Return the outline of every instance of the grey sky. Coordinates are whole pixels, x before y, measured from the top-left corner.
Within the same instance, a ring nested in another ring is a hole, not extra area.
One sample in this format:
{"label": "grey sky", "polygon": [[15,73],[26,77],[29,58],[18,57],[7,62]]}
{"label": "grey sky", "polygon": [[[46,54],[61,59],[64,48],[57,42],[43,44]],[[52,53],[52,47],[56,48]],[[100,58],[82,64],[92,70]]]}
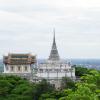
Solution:
{"label": "grey sky", "polygon": [[21,53],[25,53],[29,52],[37,54],[38,58],[48,58],[50,51],[52,42],[53,34],[53,27],[55,27],[56,31],[56,39],[58,48],[61,58],[100,58],[100,0],[0,0],[0,58],[2,58],[2,55],[6,54],[10,52]]}

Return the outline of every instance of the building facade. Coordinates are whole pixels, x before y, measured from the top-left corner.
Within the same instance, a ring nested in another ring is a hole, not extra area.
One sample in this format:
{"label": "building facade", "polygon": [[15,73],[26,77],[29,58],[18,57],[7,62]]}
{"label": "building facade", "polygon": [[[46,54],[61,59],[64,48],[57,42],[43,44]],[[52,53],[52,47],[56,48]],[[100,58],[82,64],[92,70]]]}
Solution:
{"label": "building facade", "polygon": [[3,57],[4,69],[4,73],[8,74],[12,74],[24,76],[28,76],[29,75],[30,76],[32,72],[32,68],[33,66],[36,62],[36,56],[34,56],[31,54],[8,54],[8,55]]}

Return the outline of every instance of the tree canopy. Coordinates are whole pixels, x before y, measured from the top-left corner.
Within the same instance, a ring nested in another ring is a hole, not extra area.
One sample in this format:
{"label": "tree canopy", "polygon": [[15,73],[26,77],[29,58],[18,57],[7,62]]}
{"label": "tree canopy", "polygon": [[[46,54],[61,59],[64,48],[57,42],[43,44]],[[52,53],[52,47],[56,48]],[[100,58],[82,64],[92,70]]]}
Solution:
{"label": "tree canopy", "polygon": [[[80,76],[80,81],[75,81],[67,77],[64,77],[62,78],[61,87],[60,89],[55,89],[54,85],[51,84],[44,79],[40,82],[36,83],[33,83],[25,79],[21,78],[17,76],[10,76],[0,75],[0,100],[100,100],[100,71],[95,70],[93,69],[89,70],[84,68],[80,68],[76,70],[78,75]],[[79,72],[81,69],[81,73]]]}

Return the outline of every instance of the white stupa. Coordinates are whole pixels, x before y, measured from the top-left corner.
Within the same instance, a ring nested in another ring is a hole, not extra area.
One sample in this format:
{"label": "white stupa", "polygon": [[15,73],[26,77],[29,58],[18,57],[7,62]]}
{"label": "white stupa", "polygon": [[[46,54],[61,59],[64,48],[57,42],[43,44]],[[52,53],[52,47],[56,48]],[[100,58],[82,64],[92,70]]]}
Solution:
{"label": "white stupa", "polygon": [[38,65],[37,72],[36,73],[36,77],[41,80],[42,79],[46,79],[50,82],[56,84],[54,82],[60,81],[62,78],[63,77],[69,77],[75,79],[75,68],[72,68],[70,62],[66,62],[60,59],[60,57],[57,49],[55,37],[55,31],[54,29],[54,34],[52,47],[51,52],[49,57],[46,61],[46,62],[39,64]]}

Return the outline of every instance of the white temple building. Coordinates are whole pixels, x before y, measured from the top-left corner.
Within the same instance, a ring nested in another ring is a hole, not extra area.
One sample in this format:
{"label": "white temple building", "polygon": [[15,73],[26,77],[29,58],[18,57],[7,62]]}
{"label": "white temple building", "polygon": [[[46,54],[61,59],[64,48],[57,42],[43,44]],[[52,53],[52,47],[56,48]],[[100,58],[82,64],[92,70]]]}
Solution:
{"label": "white temple building", "polygon": [[57,84],[54,82],[57,82],[63,78],[61,77],[69,77],[73,79],[75,79],[75,68],[72,68],[71,64],[69,63],[71,62],[65,62],[64,60],[60,59],[60,58],[57,48],[55,38],[55,31],[54,29],[54,34],[52,47],[50,55],[48,59],[43,63],[38,64],[38,65],[37,69],[34,69],[34,74],[36,74],[36,77],[34,78],[42,80],[40,79],[47,79],[50,83]]}
{"label": "white temple building", "polygon": [[36,56],[29,53],[27,54],[14,54],[16,53],[12,54],[14,53],[9,53],[8,55],[3,57],[4,69],[4,73],[3,71],[4,74],[13,75],[23,76],[30,79],[30,78],[32,75],[32,66],[34,66],[36,62]]}

